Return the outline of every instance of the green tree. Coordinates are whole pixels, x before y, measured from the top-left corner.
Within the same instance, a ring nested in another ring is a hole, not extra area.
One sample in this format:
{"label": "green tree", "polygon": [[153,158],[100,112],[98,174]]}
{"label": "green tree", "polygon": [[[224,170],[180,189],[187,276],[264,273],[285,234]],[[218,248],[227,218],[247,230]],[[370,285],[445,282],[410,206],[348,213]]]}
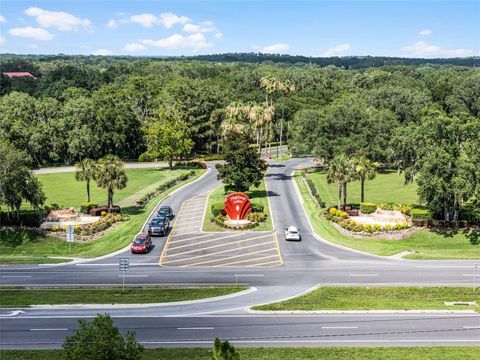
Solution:
{"label": "green tree", "polygon": [[342,192],[344,205],[346,204],[347,192],[347,184],[352,178],[352,164],[345,155],[338,155],[329,162],[327,169],[327,183],[338,183],[338,209],[341,209]]}
{"label": "green tree", "polygon": [[225,164],[215,164],[218,171],[218,179],[222,180],[225,185],[225,190],[246,191],[252,186],[259,186],[267,169],[267,165],[265,161],[260,158],[254,147],[249,146],[249,138],[242,132],[230,131],[226,135],[224,142],[224,154]]}
{"label": "green tree", "polygon": [[181,115],[175,108],[173,108],[162,111],[158,120],[152,120],[144,130],[144,136],[147,146],[147,152],[151,158],[155,158],[159,157],[168,160],[170,169],[173,169],[173,160],[183,158],[189,155],[194,144],[189,135],[190,134],[188,124],[182,120]]}
{"label": "green tree", "polygon": [[118,189],[122,189],[127,186],[128,178],[125,172],[123,163],[117,156],[111,155],[107,155],[98,161],[98,169],[97,174],[95,178],[98,187],[107,189],[108,193],[108,204],[109,208],[113,208],[113,200],[114,190]]}
{"label": "green tree", "polygon": [[223,341],[218,338],[215,338],[213,352],[213,359],[216,360],[238,360],[240,359],[240,355],[236,350],[234,346],[232,345],[227,341]]}
{"label": "green tree", "polygon": [[108,314],[103,315],[99,314],[93,321],[89,322],[83,320],[79,320],[79,327],[72,336],[67,336],[64,342],[63,347],[65,351],[65,359],[72,360],[141,360],[144,350],[143,346],[137,343],[134,333],[128,332],[124,339]]}
{"label": "green tree", "polygon": [[351,161],[353,161],[353,165],[355,173],[355,177],[360,180],[361,186],[361,202],[364,202],[364,193],[365,193],[364,189],[365,181],[368,180],[373,180],[376,176],[377,171],[379,164],[371,161],[371,160],[364,158],[355,158]]}
{"label": "green tree", "polygon": [[98,170],[98,164],[94,160],[87,158],[83,159],[83,160],[76,164],[76,170],[75,177],[77,181],[86,181],[87,199],[88,203],[91,201],[90,196],[90,181],[95,180]]}

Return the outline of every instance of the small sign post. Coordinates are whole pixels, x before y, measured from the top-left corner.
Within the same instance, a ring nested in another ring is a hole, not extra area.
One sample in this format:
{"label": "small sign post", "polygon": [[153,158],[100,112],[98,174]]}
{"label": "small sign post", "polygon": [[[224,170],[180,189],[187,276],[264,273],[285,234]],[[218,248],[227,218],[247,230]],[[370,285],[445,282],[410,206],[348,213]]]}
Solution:
{"label": "small sign post", "polygon": [[474,283],[473,286],[473,290],[474,294],[476,292],[477,282],[477,275],[480,271],[480,263],[474,263],[474,268],[473,279]]}
{"label": "small sign post", "polygon": [[125,291],[125,272],[129,270],[129,259],[127,258],[120,258],[119,261],[119,268],[121,272],[122,270],[122,275],[123,291]]}
{"label": "small sign post", "polygon": [[74,241],[74,230],[73,226],[69,225],[66,230],[66,241],[68,242],[69,246],[69,255],[71,252],[71,245]]}

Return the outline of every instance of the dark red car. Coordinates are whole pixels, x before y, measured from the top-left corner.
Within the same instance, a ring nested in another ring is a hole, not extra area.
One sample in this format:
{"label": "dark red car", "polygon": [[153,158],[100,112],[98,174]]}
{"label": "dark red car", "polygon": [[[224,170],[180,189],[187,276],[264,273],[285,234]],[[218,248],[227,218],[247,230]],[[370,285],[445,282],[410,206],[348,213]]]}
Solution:
{"label": "dark red car", "polygon": [[152,241],[150,235],[147,233],[139,233],[135,238],[131,246],[131,252],[134,253],[148,253],[150,250],[152,246]]}

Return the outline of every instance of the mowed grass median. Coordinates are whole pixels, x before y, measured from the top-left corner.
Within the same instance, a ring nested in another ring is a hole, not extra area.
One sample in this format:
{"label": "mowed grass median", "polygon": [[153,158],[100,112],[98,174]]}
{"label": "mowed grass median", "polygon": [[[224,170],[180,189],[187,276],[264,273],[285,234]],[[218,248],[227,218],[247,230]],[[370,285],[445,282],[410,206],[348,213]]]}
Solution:
{"label": "mowed grass median", "polygon": [[385,287],[323,286],[305,295],[281,302],[253,307],[254,310],[275,311],[300,310],[304,311],[325,310],[475,310],[479,310],[478,306],[457,305],[448,307],[444,302],[475,302],[480,305],[480,290],[474,293],[472,288],[456,287],[430,287],[426,288],[412,287]]}
{"label": "mowed grass median", "polygon": [[[445,360],[477,360],[480,352],[479,347],[448,347],[443,347],[316,347],[285,347],[273,348],[269,347],[253,348],[237,347],[242,359],[263,360],[324,360],[338,359],[345,360],[349,359],[362,360],[422,360],[426,359]],[[161,348],[157,349],[146,349],[141,360],[157,360],[161,359],[178,360],[210,360],[214,357],[212,350],[208,348]],[[0,359],[5,360],[47,360],[63,358],[63,350],[0,350]]]}
{"label": "mowed grass median", "polygon": [[[418,230],[407,238],[396,240],[385,240],[368,237],[356,238],[341,234],[331,223],[322,217],[322,209],[317,207],[299,173],[295,173],[294,177],[304,201],[304,205],[315,232],[325,240],[358,250],[382,256],[390,256],[405,251],[413,251],[411,255],[404,256],[408,259],[480,259],[480,244],[478,240],[480,232],[473,230],[436,232],[426,229]],[[403,193],[407,190],[401,190],[390,192],[383,186],[377,189],[371,188],[366,194],[367,199],[371,198],[373,190],[377,196],[373,198],[379,203],[393,201],[399,203],[409,203],[405,200],[401,200],[405,194],[406,198],[413,196]],[[315,181],[317,188],[322,190],[322,182]],[[308,174],[309,178],[316,175],[318,180],[321,173]],[[387,178],[394,178],[395,174],[388,174]],[[398,179],[396,185],[391,185],[395,188],[399,186]],[[353,186],[349,186],[349,190],[353,190]],[[319,193],[324,197],[324,191]],[[376,176],[381,177],[382,173]]]}
{"label": "mowed grass median", "polygon": [[217,286],[205,287],[168,287],[164,286],[138,287],[133,287],[127,286],[124,292],[121,287],[97,287],[61,288],[39,288],[35,289],[31,288],[5,287],[0,288],[0,307],[27,307],[33,305],[87,304],[138,304],[159,303],[179,301],[195,300],[220,296],[229,295],[247,289],[247,287],[241,286],[229,286],[221,287]]}
{"label": "mowed grass median", "polygon": [[[250,187],[251,196],[248,198],[252,203],[256,203],[263,206],[266,217],[266,220],[258,226],[249,230],[258,231],[265,231],[272,230],[272,225],[270,212],[267,192],[265,187],[265,183],[263,180],[259,187]],[[220,185],[211,192],[208,201],[203,226],[203,231],[209,232],[222,231],[226,230],[210,220],[214,218],[211,209],[212,205],[216,203],[222,203],[225,201],[226,197],[224,190],[224,185]]]}
{"label": "mowed grass median", "polygon": [[[195,171],[195,175],[186,180],[181,182],[165,191],[155,198],[150,201],[144,208],[128,207],[123,209],[122,212],[130,216],[130,220],[118,224],[110,231],[103,236],[93,241],[82,243],[76,242],[72,244],[70,252],[69,245],[66,241],[53,237],[46,236],[36,231],[25,229],[0,229],[0,263],[14,263],[16,258],[21,263],[37,263],[52,262],[51,257],[75,257],[88,258],[95,257],[110,253],[123,248],[131,242],[135,234],[139,232],[148,216],[153,210],[160,200],[176,189],[194,180],[203,174],[204,170],[199,169]],[[167,182],[171,177],[163,179]]]}

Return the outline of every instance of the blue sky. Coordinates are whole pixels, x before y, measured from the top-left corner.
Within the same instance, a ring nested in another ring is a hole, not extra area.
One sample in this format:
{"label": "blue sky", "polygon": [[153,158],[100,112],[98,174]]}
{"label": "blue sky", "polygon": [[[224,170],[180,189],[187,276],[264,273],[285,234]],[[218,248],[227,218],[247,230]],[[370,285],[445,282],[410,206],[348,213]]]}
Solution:
{"label": "blue sky", "polygon": [[187,55],[232,52],[266,52],[296,54],[312,56],[377,55],[413,57],[447,57],[480,55],[480,0],[466,1],[269,1],[157,1],[138,1],[122,0],[112,1],[90,0],[46,1],[0,0],[0,52],[24,54],[72,54]]}

